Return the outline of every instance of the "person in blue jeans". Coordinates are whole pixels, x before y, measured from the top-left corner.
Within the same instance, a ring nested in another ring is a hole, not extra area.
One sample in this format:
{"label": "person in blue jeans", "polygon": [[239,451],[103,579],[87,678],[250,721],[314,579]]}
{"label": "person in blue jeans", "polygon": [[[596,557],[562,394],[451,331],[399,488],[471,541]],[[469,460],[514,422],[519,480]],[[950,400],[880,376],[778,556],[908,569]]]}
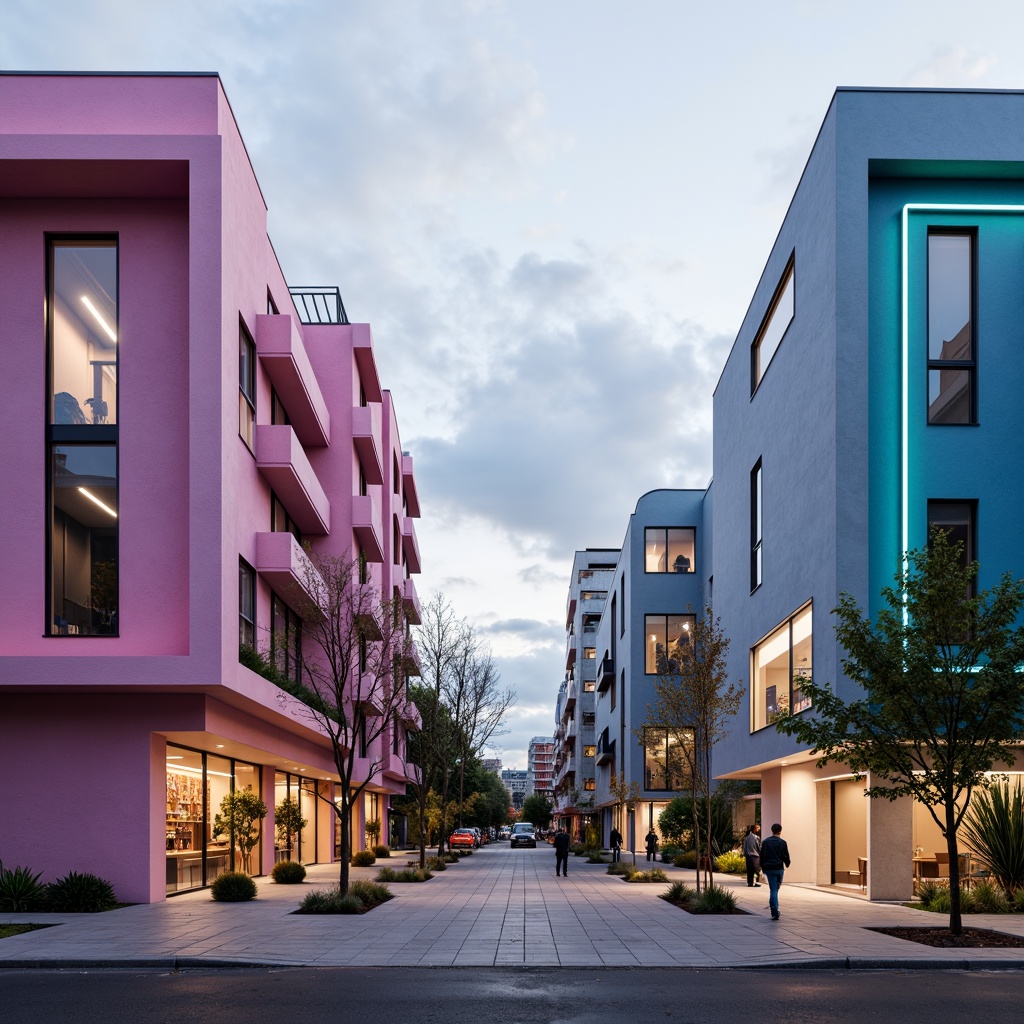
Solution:
{"label": "person in blue jeans", "polygon": [[785,868],[790,866],[790,856],[787,843],[781,837],[782,825],[777,823],[771,827],[772,835],[762,841],[760,854],[761,868],[769,883],[769,906],[773,920],[780,920],[778,894],[783,878]]}

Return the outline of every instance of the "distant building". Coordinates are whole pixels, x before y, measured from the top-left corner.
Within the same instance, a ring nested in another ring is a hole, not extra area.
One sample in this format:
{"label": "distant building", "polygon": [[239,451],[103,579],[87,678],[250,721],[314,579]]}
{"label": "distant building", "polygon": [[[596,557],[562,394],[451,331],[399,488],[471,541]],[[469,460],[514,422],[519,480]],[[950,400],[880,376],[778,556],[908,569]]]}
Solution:
{"label": "distant building", "polygon": [[482,767],[487,771],[500,775],[502,768],[502,762],[500,758],[486,758],[481,761]]}
{"label": "distant building", "polygon": [[542,796],[550,799],[553,795],[552,780],[554,752],[554,741],[552,737],[535,737],[530,740],[528,755],[528,794]]}
{"label": "distant building", "polygon": [[527,770],[513,769],[501,769],[500,776],[502,781],[509,793],[514,807],[520,808],[527,795],[529,783],[529,774]]}

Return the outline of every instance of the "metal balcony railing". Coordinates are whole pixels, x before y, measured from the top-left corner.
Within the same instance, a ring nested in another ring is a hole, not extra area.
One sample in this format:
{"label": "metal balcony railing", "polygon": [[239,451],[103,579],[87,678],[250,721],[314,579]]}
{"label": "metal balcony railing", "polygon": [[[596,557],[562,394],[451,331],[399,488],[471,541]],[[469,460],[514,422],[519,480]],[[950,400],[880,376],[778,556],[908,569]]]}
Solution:
{"label": "metal balcony railing", "polygon": [[304,286],[288,288],[302,324],[350,324],[338,287],[324,286]]}

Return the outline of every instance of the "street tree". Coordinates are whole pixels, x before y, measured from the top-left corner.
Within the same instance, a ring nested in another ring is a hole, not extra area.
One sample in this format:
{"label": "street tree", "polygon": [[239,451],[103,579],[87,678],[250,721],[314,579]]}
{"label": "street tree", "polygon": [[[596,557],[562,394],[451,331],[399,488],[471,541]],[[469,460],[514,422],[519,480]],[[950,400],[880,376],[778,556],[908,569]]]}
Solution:
{"label": "street tree", "polygon": [[554,809],[550,800],[539,794],[532,794],[524,800],[521,815],[521,821],[532,823],[536,828],[545,829],[550,825]]}
{"label": "street tree", "polygon": [[352,812],[368,787],[383,774],[390,746],[391,731],[408,718],[407,674],[414,652],[400,603],[382,599],[378,588],[362,579],[365,572],[362,560],[307,553],[301,592],[292,595],[304,623],[300,658],[301,680],[293,692],[303,703],[307,714],[328,737],[338,778],[335,801],[328,801],[337,815],[341,839],[339,887],[342,894],[348,893],[350,861],[353,850]]}
{"label": "street tree", "polygon": [[647,723],[640,733],[640,742],[646,744],[644,733],[652,728],[665,733],[665,771],[688,781],[691,788],[695,847],[697,854],[697,889],[701,884],[701,871],[705,871],[705,884],[713,884],[715,851],[713,847],[712,762],[714,746],[727,735],[729,721],[737,714],[745,690],[740,684],[728,681],[727,656],[730,640],[709,606],[679,640],[675,654],[669,661],[673,671],[661,675],[655,682],[655,702],[647,707]]}
{"label": "street tree", "polygon": [[784,715],[777,727],[819,753],[818,765],[843,762],[859,777],[868,776],[868,797],[892,801],[910,796],[927,808],[946,840],[950,868],[950,932],[962,934],[958,831],[975,788],[986,784],[986,772],[1012,764],[1024,724],[1024,691],[1019,670],[1024,658],[1024,628],[1018,624],[1024,600],[1024,582],[1005,573],[995,587],[975,594],[978,563],[967,563],[962,543],[951,543],[944,531],[936,530],[928,548],[907,552],[893,585],[882,590],[884,606],[872,623],[849,594],[843,594],[835,611],[837,639],[846,653],[842,663],[845,675],[863,688],[863,695],[846,702],[829,687],[801,678],[799,687],[813,702],[814,714]]}

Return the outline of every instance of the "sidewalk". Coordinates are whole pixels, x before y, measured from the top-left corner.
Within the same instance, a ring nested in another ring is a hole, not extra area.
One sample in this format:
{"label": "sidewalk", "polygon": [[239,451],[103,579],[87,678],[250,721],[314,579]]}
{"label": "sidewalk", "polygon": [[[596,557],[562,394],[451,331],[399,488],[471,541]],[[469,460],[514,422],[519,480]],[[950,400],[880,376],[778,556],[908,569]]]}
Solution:
{"label": "sidewalk", "polygon": [[[900,906],[880,905],[799,885],[784,885],[780,897],[782,920],[774,923],[767,912],[767,887],[751,890],[740,877],[717,876],[718,881],[733,888],[746,915],[692,916],[659,899],[665,884],[628,884],[579,858],[571,858],[568,878],[554,877],[555,856],[549,847],[513,851],[501,842],[485,848],[424,884],[391,884],[396,898],[363,916],[297,916],[292,914],[306,890],[336,881],[336,865],[312,866],[303,885],[280,886],[260,878],[258,900],[240,904],[217,904],[203,891],[96,915],[0,914],[0,923],[36,922],[59,925],[0,940],[0,967],[147,967],[164,969],[254,966],[339,966],[680,967],[697,968],[750,967],[1024,969],[1024,949],[940,950],[865,930],[877,926],[942,924],[946,919]],[[1024,935],[1024,915],[970,915],[968,925]],[[692,873],[668,868],[669,878],[692,878]],[[353,877],[373,878],[374,869],[354,869]],[[407,858],[397,855],[389,864],[403,868]]]}

